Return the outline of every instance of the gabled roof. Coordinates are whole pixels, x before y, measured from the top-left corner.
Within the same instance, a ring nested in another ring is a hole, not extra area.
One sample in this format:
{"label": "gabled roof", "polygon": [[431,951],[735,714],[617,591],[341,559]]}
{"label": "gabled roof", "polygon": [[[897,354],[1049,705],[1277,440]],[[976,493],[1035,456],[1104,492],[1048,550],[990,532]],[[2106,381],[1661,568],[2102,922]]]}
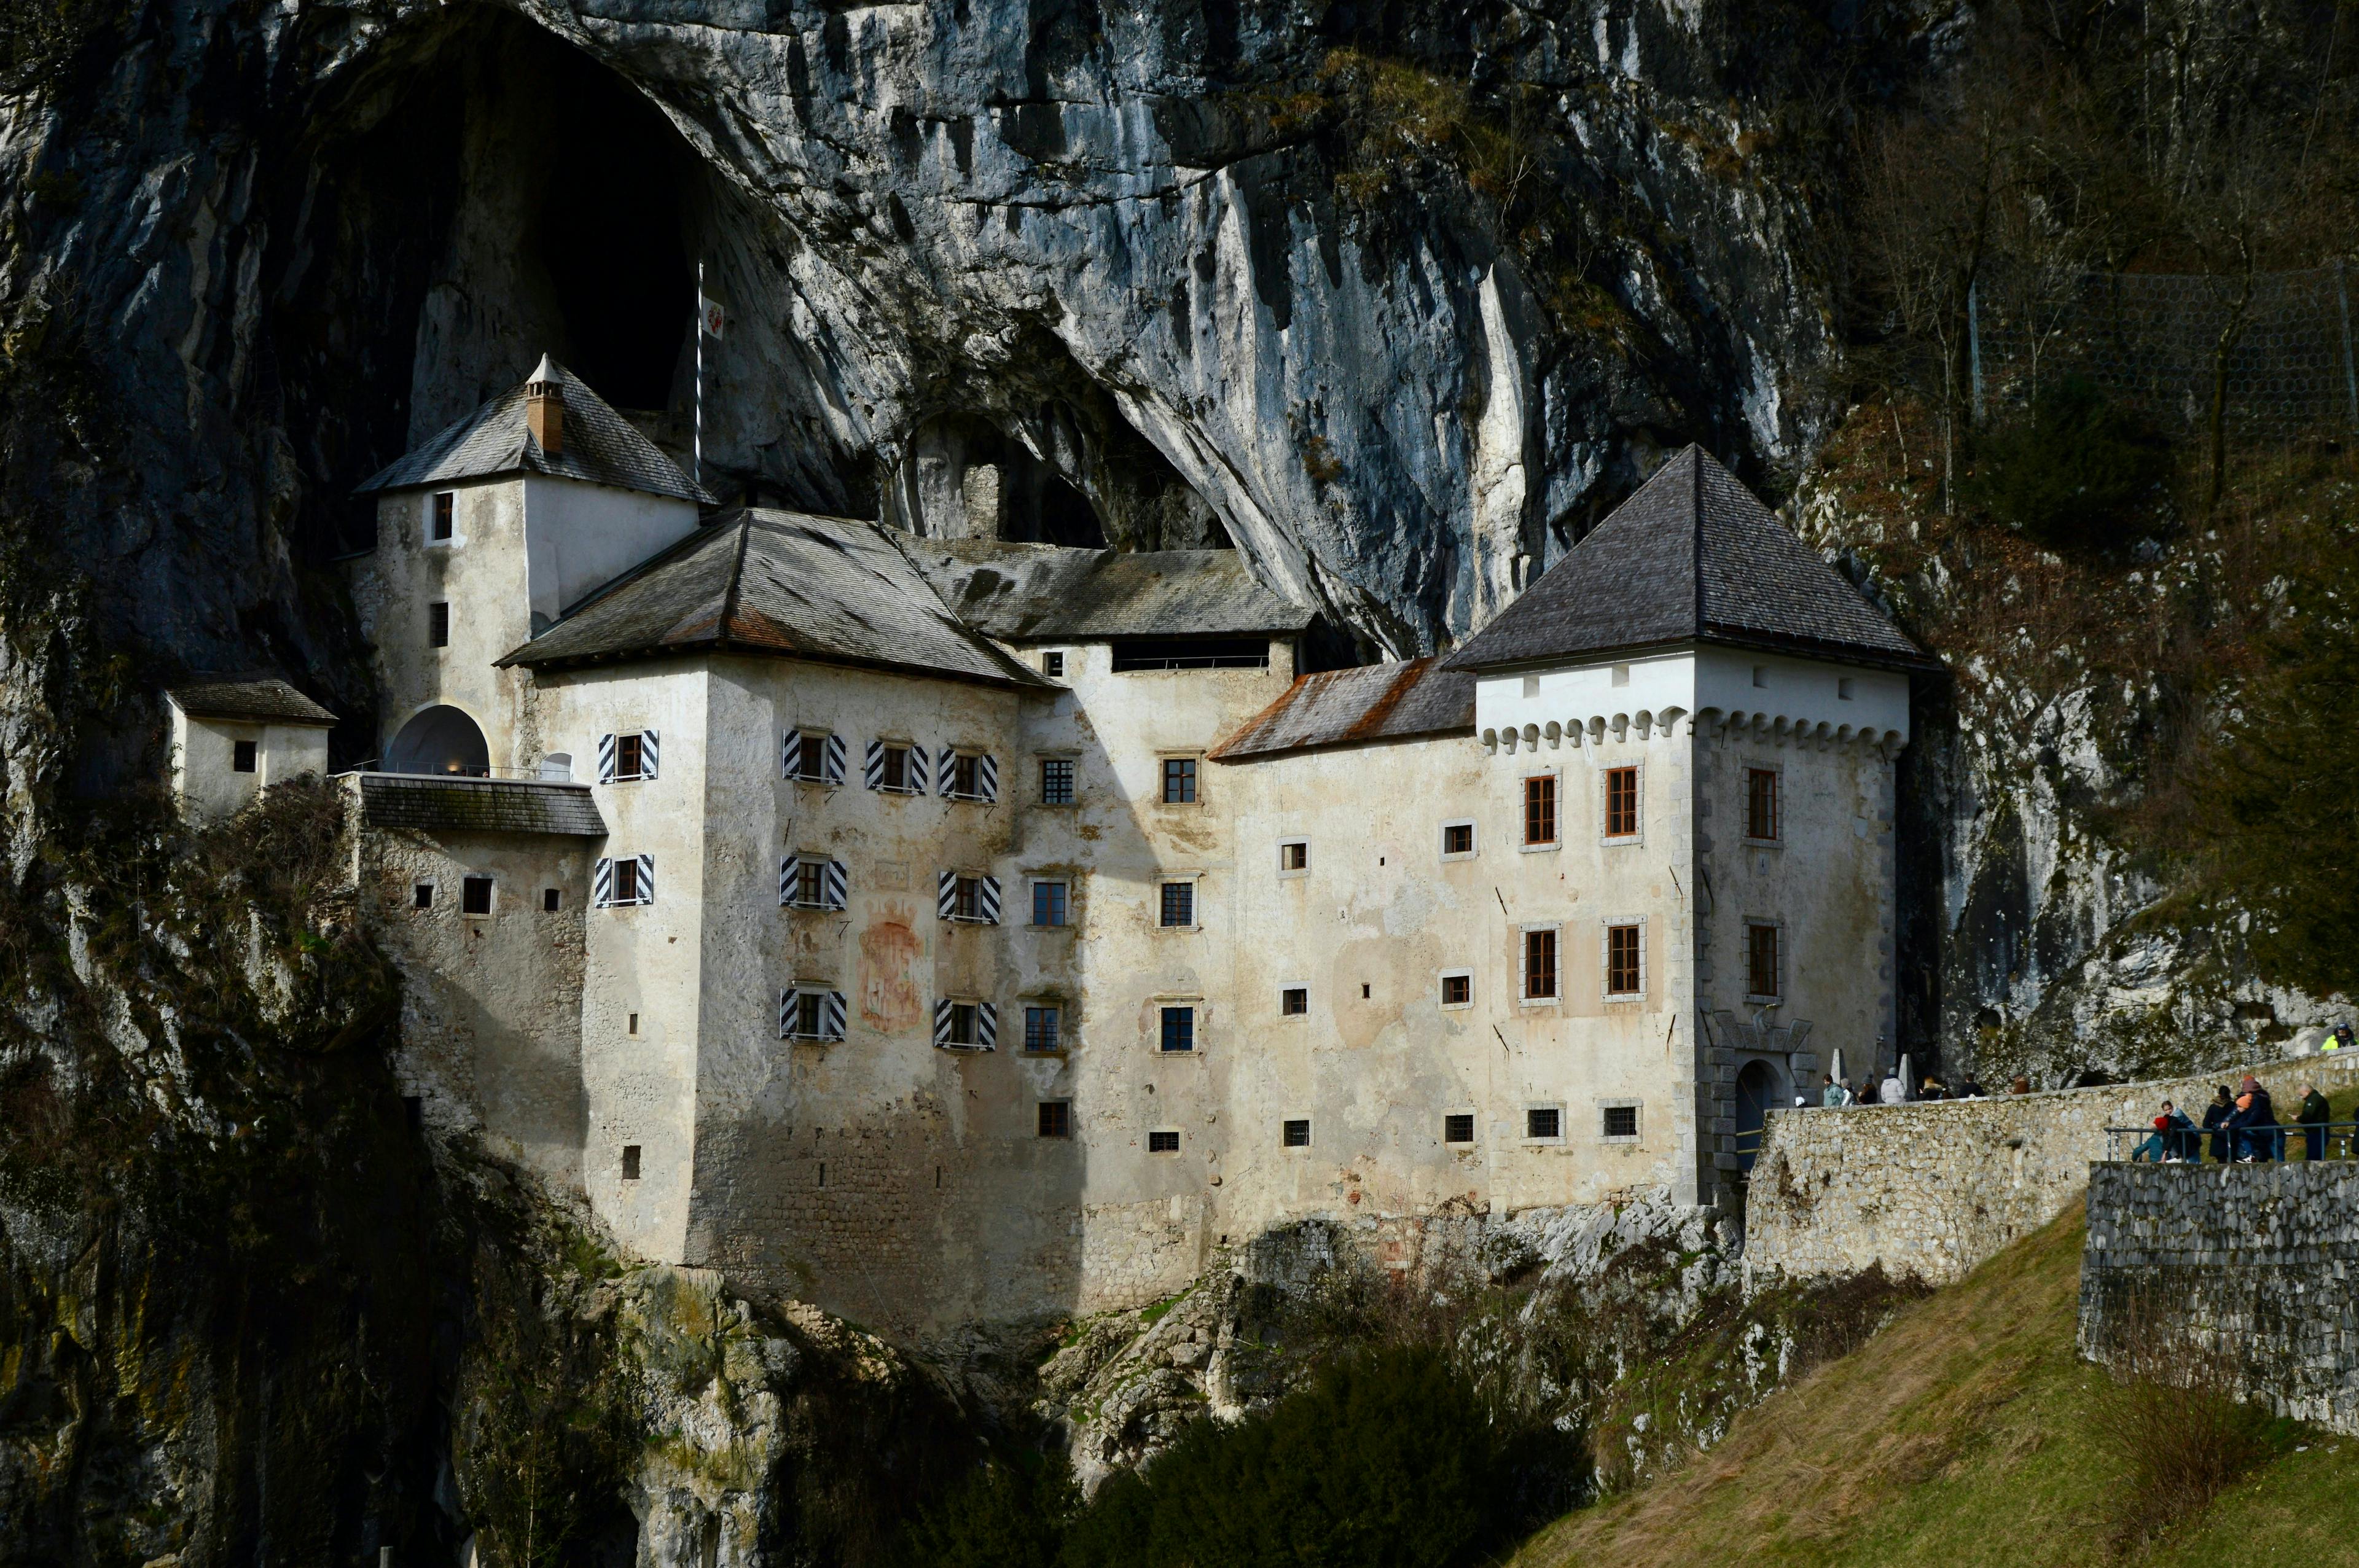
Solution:
{"label": "gabled roof", "polygon": [[1010,641],[1084,641],[1125,637],[1299,633],[1314,611],[1279,597],[1257,583],[1234,550],[1132,552],[991,541],[902,537],[901,544],[953,612],[985,635]]}
{"label": "gabled roof", "polygon": [[168,697],[187,714],[196,718],[329,728],[339,722],[336,715],[298,691],[287,681],[277,676],[199,675],[166,689]]}
{"label": "gabled roof", "polygon": [[1036,687],[1049,684],[951,615],[886,529],[869,523],[769,510],[742,510],[682,541],[587,597],[549,629],[501,660],[501,665],[540,667],[695,652],[768,654],[832,663],[911,670],[956,678]]}
{"label": "gabled roof", "polygon": [[1441,668],[1430,657],[1299,676],[1281,697],[1207,754],[1215,761],[1234,762],[1303,750],[1376,741],[1474,731],[1475,676]]}
{"label": "gabled roof", "polygon": [[1527,591],[1446,661],[1447,668],[1470,670],[1686,642],[1717,642],[1894,667],[1939,667],[1872,602],[1796,536],[1733,475],[1701,449],[1691,445],[1672,459]]}
{"label": "gabled roof", "polygon": [[545,355],[532,380],[549,376],[560,387],[564,406],[560,453],[545,454],[527,428],[526,401],[531,380],[520,383],[438,434],[362,484],[356,493],[384,492],[518,474],[565,478],[707,504],[714,501],[641,432],[577,377]]}

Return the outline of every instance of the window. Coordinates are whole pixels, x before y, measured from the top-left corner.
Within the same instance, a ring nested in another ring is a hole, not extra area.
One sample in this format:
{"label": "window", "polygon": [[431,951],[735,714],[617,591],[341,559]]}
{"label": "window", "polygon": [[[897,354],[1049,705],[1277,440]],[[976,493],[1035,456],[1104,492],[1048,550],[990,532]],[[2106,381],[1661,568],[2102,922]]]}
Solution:
{"label": "window", "polygon": [[1032,926],[1045,928],[1061,928],[1069,924],[1069,888],[1066,882],[1060,881],[1036,881],[1032,887]]}
{"label": "window", "polygon": [[1642,927],[1636,924],[1610,925],[1605,933],[1605,991],[1612,996],[1633,996],[1641,992],[1644,985],[1642,960]]}
{"label": "window", "polygon": [[1773,1000],[1779,997],[1779,977],[1778,928],[1774,923],[1752,922],[1746,925],[1746,953],[1748,994],[1751,999]]}
{"label": "window", "polygon": [[636,1181],[640,1179],[641,1170],[641,1145],[624,1145],[622,1152],[622,1179],[625,1181]]}
{"label": "window", "polygon": [[561,908],[561,891],[556,887],[544,889],[543,906],[544,912],[552,913],[560,912]]}
{"label": "window", "polygon": [[905,744],[871,741],[868,748],[865,772],[869,788],[887,793],[923,794],[927,787],[926,754],[922,749]]}
{"label": "window", "polygon": [[825,905],[824,862],[798,857],[790,884],[791,903],[805,907],[821,907]]}
{"label": "window", "polygon": [[935,1044],[939,1046],[966,1049],[990,1049],[993,1045],[991,1022],[993,1011],[989,1004],[971,1001],[945,1000],[937,1003]]}
{"label": "window", "polygon": [[1207,668],[1268,668],[1270,645],[1266,638],[1176,638],[1172,639],[1134,639],[1114,643],[1112,651],[1112,670],[1118,673]]}
{"label": "window", "polygon": [[1063,677],[1065,671],[1065,654],[1060,651],[1051,651],[1042,654],[1042,673],[1048,677]]}
{"label": "window", "polygon": [[413,908],[419,910],[429,910],[433,905],[434,885],[430,882],[418,882],[413,889]]}
{"label": "window", "polygon": [[956,798],[983,799],[982,758],[976,754],[962,753],[951,758],[950,787],[946,793]]}
{"label": "window", "polygon": [[436,492],[432,497],[429,538],[435,542],[446,542],[454,538],[455,492]]}
{"label": "window", "polygon": [[1281,841],[1279,848],[1279,869],[1282,874],[1305,872],[1308,867],[1308,846],[1305,840]]}
{"label": "window", "polygon": [[1160,886],[1160,925],[1166,928],[1190,928],[1195,925],[1193,896],[1195,884],[1191,881],[1166,881]]}
{"label": "window", "polygon": [[1474,1141],[1475,1129],[1475,1117],[1471,1113],[1451,1113],[1444,1117],[1444,1143],[1449,1144],[1471,1144]]}
{"label": "window", "polygon": [[1552,1000],[1558,997],[1558,932],[1554,927],[1525,931],[1523,956],[1524,999],[1533,1000]]}
{"label": "window", "polygon": [[252,740],[239,740],[233,742],[233,772],[245,773],[252,773],[257,772],[258,750],[257,742]]}
{"label": "window", "polygon": [[1308,1007],[1308,991],[1306,987],[1288,987],[1281,989],[1281,1016],[1307,1016]]}
{"label": "window", "polygon": [[638,868],[636,860],[622,860],[614,865],[614,903],[622,903],[636,902],[638,896]]}
{"label": "window", "polygon": [[1062,1050],[1061,1008],[1059,1004],[1027,1004],[1024,1011],[1023,1049],[1028,1054],[1055,1054]]}
{"label": "window", "polygon": [[1462,1007],[1472,1005],[1472,978],[1469,972],[1444,973],[1440,980],[1440,1004],[1444,1007]]}
{"label": "window", "polygon": [[618,779],[636,779],[642,776],[644,758],[643,738],[638,732],[616,736],[614,777]]}
{"label": "window", "polygon": [[1601,1136],[1607,1141],[1636,1141],[1639,1134],[1639,1107],[1634,1104],[1608,1104],[1601,1108]]}
{"label": "window", "polygon": [[1540,677],[1535,674],[1522,676],[1521,694],[1525,698],[1537,698],[1540,693]]}
{"label": "window", "polygon": [[821,995],[815,991],[798,991],[794,995],[788,1017],[788,1034],[795,1037],[816,1038],[823,1034],[823,1002]]}
{"label": "window", "polygon": [[1065,1139],[1071,1137],[1071,1101],[1052,1100],[1038,1102],[1038,1136],[1043,1139]]}
{"label": "window", "polygon": [[1176,1153],[1180,1151],[1180,1134],[1177,1130],[1152,1130],[1148,1135],[1148,1147],[1150,1153]]}
{"label": "window", "polygon": [[1290,1119],[1284,1121],[1282,1127],[1282,1143],[1285,1148],[1306,1148],[1310,1146],[1310,1121],[1307,1119]]}
{"label": "window", "polygon": [[1040,763],[1040,801],[1042,805],[1061,806],[1075,804],[1075,764],[1071,759],[1043,759]]}
{"label": "window", "polygon": [[652,903],[654,890],[654,861],[651,854],[634,857],[601,858],[594,863],[592,874],[592,905],[599,908]]}
{"label": "window", "polygon": [[1527,846],[1553,846],[1557,841],[1557,779],[1552,773],[1527,777],[1524,781],[1524,841]]}
{"label": "window", "polygon": [[1854,685],[1853,677],[1838,677],[1837,686],[1837,696],[1840,700],[1853,700],[1854,697]]}
{"label": "window", "polygon": [[1560,1107],[1531,1107],[1527,1109],[1527,1140],[1547,1141],[1560,1141],[1562,1134],[1562,1112]]}
{"label": "window", "polygon": [[1779,836],[1778,806],[1779,775],[1775,769],[1747,769],[1745,837],[1760,841],[1775,841]]}
{"label": "window", "polygon": [[430,647],[444,647],[449,645],[450,622],[450,607],[446,601],[435,601],[429,605],[429,638]]}
{"label": "window", "polygon": [[998,925],[1001,917],[1001,889],[997,879],[987,876],[974,876],[946,871],[938,875],[938,918],[947,922]]}
{"label": "window", "polygon": [[1768,684],[1767,665],[1754,665],[1751,670],[1751,683],[1754,687],[1766,688]]}
{"label": "window", "polygon": [[1466,858],[1474,855],[1476,846],[1474,823],[1468,821],[1443,824],[1441,830],[1441,854],[1444,859]]}
{"label": "window", "polygon": [[1197,760],[1192,758],[1166,758],[1162,763],[1162,802],[1168,804],[1191,804],[1197,801]]}
{"label": "window", "polygon": [[984,919],[983,878],[961,876],[954,879],[953,910],[951,918],[962,921],[980,921]]}
{"label": "window", "polygon": [[493,879],[487,876],[466,876],[462,881],[462,913],[470,915],[489,915],[492,912]]}
{"label": "window", "polygon": [[1190,1006],[1166,1006],[1160,1009],[1160,1052],[1164,1054],[1190,1054],[1195,1049],[1195,1026],[1194,1009]]}
{"label": "window", "polygon": [[1628,664],[1623,663],[1611,665],[1610,685],[1616,687],[1627,687],[1630,683],[1630,667]]}
{"label": "window", "polygon": [[1635,838],[1639,832],[1638,769],[1634,766],[1607,769],[1603,774],[1604,806],[1603,834],[1608,838]]}
{"label": "window", "polygon": [[626,1023],[626,1034],[635,1037],[639,1033],[639,1026],[640,1015],[636,1012],[627,1013]]}
{"label": "window", "polygon": [[834,784],[842,783],[844,758],[843,743],[840,738],[826,731],[789,731],[784,739],[782,761],[784,775],[798,782],[824,784]]}
{"label": "window", "polygon": [[658,731],[650,730],[599,736],[597,752],[597,778],[600,784],[634,781],[653,781],[658,775],[659,750]]}

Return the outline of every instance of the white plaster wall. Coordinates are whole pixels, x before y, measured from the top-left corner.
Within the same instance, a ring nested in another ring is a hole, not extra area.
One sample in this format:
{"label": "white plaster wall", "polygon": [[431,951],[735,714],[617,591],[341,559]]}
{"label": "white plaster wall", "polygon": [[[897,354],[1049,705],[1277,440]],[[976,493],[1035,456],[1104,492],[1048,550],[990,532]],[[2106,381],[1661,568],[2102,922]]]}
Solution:
{"label": "white plaster wall", "polygon": [[692,503],[571,480],[536,476],[520,480],[524,530],[528,559],[528,633],[537,634],[580,598],[695,530],[700,509]]}
{"label": "white plaster wall", "polygon": [[1598,660],[1559,668],[1486,674],[1477,683],[1477,733],[1505,741],[1512,732],[1520,745],[1548,739],[1549,728],[1594,735],[1601,728],[1661,721],[1664,715],[1721,717],[1740,712],[1784,721],[1788,730],[1825,726],[1829,736],[1847,740],[1866,730],[1904,743],[1908,735],[1908,677],[1903,674],[1840,663],[1796,658],[1713,644],[1631,658]]}
{"label": "white plaster wall", "polygon": [[[168,703],[171,723],[171,788],[181,810],[193,820],[212,821],[234,815],[268,785],[307,774],[324,776],[328,765],[328,730],[318,727],[192,718],[174,703]],[[234,771],[234,744],[244,739],[256,742],[256,770],[251,773]]]}

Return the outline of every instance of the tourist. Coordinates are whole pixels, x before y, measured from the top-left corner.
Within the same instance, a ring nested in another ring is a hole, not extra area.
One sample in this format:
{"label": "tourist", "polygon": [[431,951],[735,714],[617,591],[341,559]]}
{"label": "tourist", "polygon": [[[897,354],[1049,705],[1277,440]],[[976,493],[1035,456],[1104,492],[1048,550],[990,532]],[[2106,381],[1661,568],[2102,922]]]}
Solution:
{"label": "tourist", "polygon": [[1963,1099],[1970,1099],[1986,1098],[1986,1091],[1975,1079],[1972,1073],[1968,1072],[1962,1079],[1959,1087],[1957,1098]]}
{"label": "tourist", "polygon": [[1940,1100],[1950,1098],[1944,1087],[1937,1078],[1928,1076],[1924,1081],[1918,1098],[1923,1100]]}
{"label": "tourist", "polygon": [[1903,1104],[1907,1098],[1906,1091],[1897,1066],[1888,1070],[1879,1087],[1877,1098],[1879,1104],[1893,1105]]}
{"label": "tourist", "polygon": [[1865,1106],[1873,1106],[1878,1102],[1876,1079],[1872,1073],[1862,1080],[1857,1092],[1857,1103]]}
{"label": "tourist", "polygon": [[1843,1104],[1847,1107],[1858,1105],[1862,1101],[1852,1079],[1847,1077],[1842,1081],[1841,1087],[1843,1093]]}
{"label": "tourist", "polygon": [[2227,1086],[2218,1086],[2213,1102],[2206,1108],[2201,1126],[2211,1134],[2210,1150],[2211,1157],[2217,1162],[2227,1163],[2232,1158],[2227,1125],[2235,1108]]}
{"label": "tourist", "polygon": [[1830,1108],[1841,1107],[1844,1102],[1844,1093],[1831,1073],[1822,1076],[1821,1107]]}
{"label": "tourist", "polygon": [[2306,1159],[2312,1162],[2323,1160],[2326,1156],[2327,1134],[2325,1125],[2332,1118],[2329,1102],[2313,1083],[2308,1087],[2298,1113],[2297,1121],[2305,1128],[2304,1138]]}
{"label": "tourist", "polygon": [[2017,1076],[2010,1081],[2009,1093],[2016,1096],[2026,1096],[2032,1092],[2027,1076]]}
{"label": "tourist", "polygon": [[2164,1101],[2163,1108],[2169,1125],[2165,1133],[2165,1162],[2201,1162],[2201,1140],[2191,1120],[2169,1101]]}
{"label": "tourist", "polygon": [[2248,1074],[2242,1081],[2228,1124],[2235,1131],[2238,1162],[2275,1162],[2283,1157],[2283,1141],[2268,1091]]}
{"label": "tourist", "polygon": [[2131,1156],[2131,1162],[2160,1162],[2166,1156],[2166,1135],[2170,1127],[2171,1103],[2167,1100],[2162,1103],[2161,1111],[2152,1119],[2150,1133],[2134,1147]]}

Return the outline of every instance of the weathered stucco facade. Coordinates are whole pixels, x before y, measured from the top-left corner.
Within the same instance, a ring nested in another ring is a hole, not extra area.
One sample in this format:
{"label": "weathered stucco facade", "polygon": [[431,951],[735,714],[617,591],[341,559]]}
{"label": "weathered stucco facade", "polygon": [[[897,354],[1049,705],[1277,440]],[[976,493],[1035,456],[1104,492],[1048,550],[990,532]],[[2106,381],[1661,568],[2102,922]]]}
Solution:
{"label": "weathered stucco facade", "polygon": [[[353,574],[386,693],[386,772],[356,780],[374,918],[408,975],[406,1069],[423,1112],[578,1190],[627,1247],[907,1333],[1142,1303],[1186,1284],[1219,1252],[1277,1224],[1318,1215],[1413,1227],[1421,1216],[1603,1202],[1644,1191],[1712,1204],[1751,1160],[1751,1134],[1833,1045],[1868,1062],[1891,1032],[1892,758],[1908,735],[1908,672],[1921,656],[1706,459],[1688,453],[1452,660],[1297,676],[1310,611],[1260,588],[1227,550],[1136,554],[911,536],[872,524],[752,511],[697,524],[689,482],[560,371],[533,384],[565,401],[568,472],[553,475],[527,398],[512,393],[380,479],[379,548]],[[1803,629],[1746,628],[1738,596],[1756,564],[1769,611]],[[1617,606],[1601,631],[1563,586],[1588,569]],[[546,590],[552,557],[612,574]]]}

